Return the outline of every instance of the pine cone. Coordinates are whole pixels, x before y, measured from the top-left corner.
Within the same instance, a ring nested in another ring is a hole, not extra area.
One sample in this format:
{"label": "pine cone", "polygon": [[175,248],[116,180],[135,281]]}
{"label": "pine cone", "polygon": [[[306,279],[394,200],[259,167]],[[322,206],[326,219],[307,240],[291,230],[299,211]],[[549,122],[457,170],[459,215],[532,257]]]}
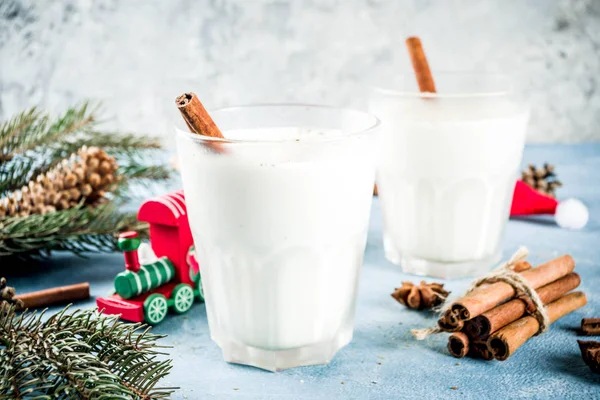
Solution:
{"label": "pine cone", "polygon": [[12,304],[16,305],[19,308],[23,306],[23,302],[21,300],[13,298],[16,292],[13,287],[8,287],[6,279],[3,276],[0,280],[0,305],[7,304],[11,305]]}
{"label": "pine cone", "polygon": [[431,309],[440,305],[445,301],[450,292],[443,289],[444,284],[436,283],[431,283],[429,284],[422,280],[419,286],[414,285],[412,282],[402,282],[402,288],[396,288],[394,293],[392,293],[392,297],[402,304],[409,308],[421,310],[424,309]]}
{"label": "pine cone", "polygon": [[556,189],[562,186],[562,183],[556,178],[555,167],[552,165],[545,163],[542,168],[536,168],[534,165],[530,164],[527,169],[522,172],[522,180],[527,184],[541,193],[554,198],[555,196]]}
{"label": "pine cone", "polygon": [[8,216],[12,217],[17,216],[22,217],[34,214],[41,214],[75,207],[82,201],[87,205],[96,205],[105,201],[105,194],[113,190],[118,177],[116,173],[118,166],[116,160],[101,149],[94,147],[89,147],[84,146],[75,154],[64,160],[57,166],[43,175],[39,175],[26,186],[0,199],[0,218]]}

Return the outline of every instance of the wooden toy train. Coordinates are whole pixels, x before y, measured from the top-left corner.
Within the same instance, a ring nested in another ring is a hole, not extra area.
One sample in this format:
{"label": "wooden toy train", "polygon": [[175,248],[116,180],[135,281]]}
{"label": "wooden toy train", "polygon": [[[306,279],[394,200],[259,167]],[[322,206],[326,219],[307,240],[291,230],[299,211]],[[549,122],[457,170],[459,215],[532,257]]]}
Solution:
{"label": "wooden toy train", "polygon": [[150,260],[143,260],[141,265],[138,252],[141,242],[136,232],[125,232],[119,236],[118,245],[125,255],[125,270],[117,275],[114,281],[115,293],[107,297],[97,299],[97,306],[107,314],[120,314],[122,319],[134,322],[145,322],[151,324],[156,324],[162,321],[171,307],[176,313],[183,313],[189,310],[195,300],[203,301],[203,293],[198,264],[194,254],[193,241],[189,225],[183,192],[179,191],[146,201],[138,211],[138,220],[150,223],[150,231],[151,247],[155,256]]}

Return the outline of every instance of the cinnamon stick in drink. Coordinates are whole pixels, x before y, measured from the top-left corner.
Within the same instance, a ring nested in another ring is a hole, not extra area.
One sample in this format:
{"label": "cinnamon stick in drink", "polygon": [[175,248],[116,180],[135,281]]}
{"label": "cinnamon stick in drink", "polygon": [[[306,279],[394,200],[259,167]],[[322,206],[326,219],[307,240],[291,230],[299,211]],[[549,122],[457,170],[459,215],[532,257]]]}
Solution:
{"label": "cinnamon stick in drink", "polygon": [[179,110],[188,127],[194,133],[210,137],[223,138],[223,136],[220,130],[214,122],[198,98],[195,93],[188,92],[181,95],[176,98],[176,103]]}
{"label": "cinnamon stick in drink", "polygon": [[[493,308],[500,303],[514,296],[515,292],[514,288],[509,284],[502,282],[495,283],[480,287],[474,290],[461,299],[453,303],[450,309],[454,318],[460,321],[465,321],[473,318]],[[535,268],[521,272],[521,276],[535,289],[561,278],[574,271],[575,263],[572,257],[568,255],[564,255],[553,260],[547,262]],[[445,315],[441,318],[451,317]]]}
{"label": "cinnamon stick in drink", "polygon": [[418,37],[410,37],[405,40],[406,45],[416,77],[420,92],[425,93],[437,93],[432,75],[421,41]]}
{"label": "cinnamon stick in drink", "polygon": [[[489,349],[493,354],[496,359],[503,361],[509,357],[522,345],[539,331],[539,324],[536,318],[532,316],[526,316],[509,324],[490,336],[487,343]],[[557,320],[575,310],[584,306],[587,302],[586,295],[582,292],[574,292],[565,295],[546,306],[546,310],[551,324]]]}
{"label": "cinnamon stick in drink", "polygon": [[36,308],[45,307],[56,304],[65,303],[88,299],[90,296],[90,286],[88,282],[65,286],[57,287],[39,291],[17,295],[13,298],[23,301],[23,308]]}
{"label": "cinnamon stick in drink", "polygon": [[[529,299],[524,299],[517,297],[486,312],[466,322],[464,328],[471,338],[478,340],[487,340],[489,335],[512,322],[522,317],[527,312],[534,311],[528,308],[533,305]],[[566,276],[540,288],[536,291],[543,303],[547,304],[556,300],[565,294],[579,286],[581,279],[577,273],[572,273]]]}
{"label": "cinnamon stick in drink", "polygon": [[[176,104],[190,132],[209,137],[220,138],[224,138],[220,130],[210,116],[196,95],[195,93],[187,92],[176,98]],[[226,153],[226,150],[222,144],[217,142],[207,142],[206,146],[217,153]]]}
{"label": "cinnamon stick in drink", "polygon": [[[432,74],[423,48],[420,38],[416,37],[408,37],[405,42],[418,85],[420,93],[436,93],[436,90]],[[378,189],[377,185],[374,185],[373,195],[378,196]]]}
{"label": "cinnamon stick in drink", "polygon": [[[420,93],[435,93],[436,90],[433,78],[421,41],[419,37],[408,37],[405,42],[418,85]],[[375,183],[373,194],[378,197],[378,188]]]}

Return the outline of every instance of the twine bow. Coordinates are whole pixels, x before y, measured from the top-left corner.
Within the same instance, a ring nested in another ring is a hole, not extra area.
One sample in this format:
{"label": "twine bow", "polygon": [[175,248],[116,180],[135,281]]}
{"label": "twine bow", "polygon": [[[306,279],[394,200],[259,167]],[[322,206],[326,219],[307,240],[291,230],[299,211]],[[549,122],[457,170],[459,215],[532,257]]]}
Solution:
{"label": "twine bow", "polygon": [[[490,284],[498,282],[503,282],[508,284],[514,289],[516,294],[521,294],[529,298],[535,307],[531,315],[535,317],[539,324],[539,329],[536,335],[543,333],[547,330],[550,323],[549,317],[542,301],[533,287],[519,274],[514,272],[512,268],[516,263],[525,259],[529,253],[527,248],[522,246],[513,254],[509,260],[501,264],[490,273],[473,281],[463,296],[467,295],[477,288],[484,284]],[[438,325],[434,327],[421,329],[413,329],[411,332],[417,340],[424,340],[430,335],[444,332]],[[448,302],[440,311],[440,315],[444,314],[452,304]]]}

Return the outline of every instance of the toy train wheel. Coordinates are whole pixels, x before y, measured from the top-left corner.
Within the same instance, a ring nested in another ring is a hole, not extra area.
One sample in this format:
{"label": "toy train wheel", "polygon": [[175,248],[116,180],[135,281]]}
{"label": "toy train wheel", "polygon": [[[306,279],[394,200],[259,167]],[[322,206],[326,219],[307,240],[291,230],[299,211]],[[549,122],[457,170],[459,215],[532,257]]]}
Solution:
{"label": "toy train wheel", "polygon": [[161,322],[165,317],[167,313],[168,309],[168,305],[167,300],[165,296],[161,294],[156,293],[147,297],[145,301],[143,306],[144,312],[144,317],[146,322],[153,325]]}
{"label": "toy train wheel", "polygon": [[187,284],[183,283],[176,286],[173,291],[172,295],[173,301],[173,308],[176,312],[180,314],[184,313],[190,309],[194,301],[194,293],[192,287]]}

